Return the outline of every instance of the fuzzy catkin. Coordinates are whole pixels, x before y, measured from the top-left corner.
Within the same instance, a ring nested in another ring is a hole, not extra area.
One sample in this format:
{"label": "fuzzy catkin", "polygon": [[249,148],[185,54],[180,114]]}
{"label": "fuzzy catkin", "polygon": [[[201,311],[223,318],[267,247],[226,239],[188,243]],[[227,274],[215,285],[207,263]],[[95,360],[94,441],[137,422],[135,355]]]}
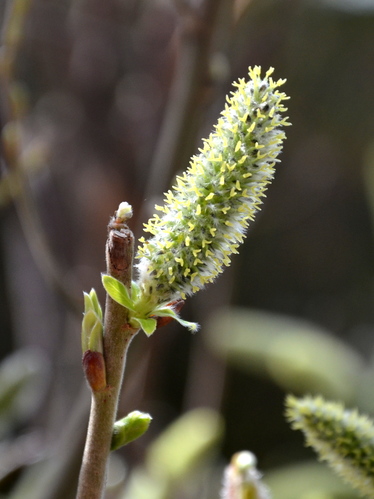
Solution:
{"label": "fuzzy catkin", "polygon": [[271,499],[270,490],[266,487],[262,481],[262,474],[256,469],[257,461],[255,456],[249,451],[241,451],[233,455],[230,464],[225,468],[223,479],[223,487],[221,491],[221,499]]}
{"label": "fuzzy catkin", "polygon": [[237,88],[227,98],[227,103],[214,129],[197,154],[192,159],[186,172],[177,178],[175,186],[166,194],[165,205],[155,207],[162,215],[154,215],[145,226],[145,230],[153,235],[149,240],[140,239],[142,245],[138,250],[139,283],[145,296],[155,296],[158,303],[193,294],[215,278],[230,262],[230,255],[236,253],[249,223],[259,209],[267,187],[273,178],[275,165],[285,137],[282,127],[289,124],[281,114],[286,110],[282,102],[289,98],[278,89],[286,80],[275,81],[271,78],[272,68],[262,77],[260,67],[249,68],[249,80],[241,79],[233,85]]}
{"label": "fuzzy catkin", "polygon": [[288,395],[286,402],[286,417],[291,423],[293,428],[302,430],[305,436],[307,445],[313,447],[317,452],[321,460],[327,461],[331,468],[347,482],[360,491],[364,497],[374,498],[374,424],[368,417],[361,415],[355,410],[346,410],[341,403],[326,402],[322,397],[306,397],[299,399]]}

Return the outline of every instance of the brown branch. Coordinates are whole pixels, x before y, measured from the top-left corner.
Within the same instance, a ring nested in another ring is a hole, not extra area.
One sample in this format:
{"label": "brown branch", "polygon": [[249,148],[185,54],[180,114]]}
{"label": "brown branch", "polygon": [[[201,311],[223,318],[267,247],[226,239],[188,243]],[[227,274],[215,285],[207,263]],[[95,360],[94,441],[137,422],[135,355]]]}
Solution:
{"label": "brown branch", "polygon": [[[125,364],[127,350],[132,339],[138,330],[131,328],[127,323],[127,310],[107,296],[104,324],[104,354],[106,369],[107,386],[102,390],[92,392],[91,410],[86,443],[79,482],[77,499],[102,499],[105,489],[107,461],[109,454],[113,428],[115,420]],[[112,221],[109,225],[109,232],[106,251],[107,267],[107,273],[119,280],[130,289],[131,284],[134,243],[133,233],[124,224],[120,226]]]}

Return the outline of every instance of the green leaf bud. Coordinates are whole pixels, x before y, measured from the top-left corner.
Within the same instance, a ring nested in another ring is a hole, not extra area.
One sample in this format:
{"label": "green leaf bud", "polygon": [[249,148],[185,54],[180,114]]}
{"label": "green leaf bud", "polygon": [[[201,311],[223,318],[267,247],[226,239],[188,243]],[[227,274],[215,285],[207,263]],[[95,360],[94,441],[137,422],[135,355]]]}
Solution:
{"label": "green leaf bud", "polygon": [[98,352],[103,353],[103,327],[102,323],[98,318],[92,328],[89,336],[88,347],[89,350]]}
{"label": "green leaf bud", "polygon": [[82,330],[81,334],[82,348],[83,353],[89,350],[103,353],[103,346],[102,342],[103,336],[102,310],[95,291],[93,288],[89,294],[84,291],[84,313],[82,323]]}
{"label": "green leaf bud", "polygon": [[89,296],[91,300],[91,306],[95,312],[98,317],[102,320],[103,316],[102,310],[95,290],[93,289],[90,290]]}
{"label": "green leaf bud", "polygon": [[148,429],[152,418],[149,414],[138,411],[133,411],[124,418],[118,421],[114,424],[111,445],[111,451],[115,450],[135,440],[143,435]]}

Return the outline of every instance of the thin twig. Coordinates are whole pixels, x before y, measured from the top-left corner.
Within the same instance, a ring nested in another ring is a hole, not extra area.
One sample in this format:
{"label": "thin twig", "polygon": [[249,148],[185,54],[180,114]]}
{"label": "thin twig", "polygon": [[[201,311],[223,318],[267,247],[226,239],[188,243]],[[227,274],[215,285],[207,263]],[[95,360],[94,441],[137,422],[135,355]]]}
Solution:
{"label": "thin twig", "polygon": [[[90,417],[87,438],[79,482],[77,499],[102,499],[105,488],[107,461],[110,449],[113,427],[115,420],[125,364],[127,350],[132,339],[138,330],[131,328],[127,323],[127,310],[113,300],[107,294],[104,324],[104,356],[105,360],[107,385],[104,390],[93,391]],[[107,273],[119,280],[130,289],[131,284],[134,241],[132,232],[124,225],[119,229],[110,224],[107,245]]]}

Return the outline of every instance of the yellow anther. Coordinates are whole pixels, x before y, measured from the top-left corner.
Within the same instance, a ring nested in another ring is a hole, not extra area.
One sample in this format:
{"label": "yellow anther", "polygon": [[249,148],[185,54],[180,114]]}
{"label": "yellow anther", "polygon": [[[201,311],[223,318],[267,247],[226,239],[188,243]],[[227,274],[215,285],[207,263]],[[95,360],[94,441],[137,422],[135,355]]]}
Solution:
{"label": "yellow anther", "polygon": [[222,160],[222,155],[220,155],[216,157],[215,158],[213,154],[211,155],[210,155],[208,159],[210,160],[208,161],[215,162],[221,162]]}

